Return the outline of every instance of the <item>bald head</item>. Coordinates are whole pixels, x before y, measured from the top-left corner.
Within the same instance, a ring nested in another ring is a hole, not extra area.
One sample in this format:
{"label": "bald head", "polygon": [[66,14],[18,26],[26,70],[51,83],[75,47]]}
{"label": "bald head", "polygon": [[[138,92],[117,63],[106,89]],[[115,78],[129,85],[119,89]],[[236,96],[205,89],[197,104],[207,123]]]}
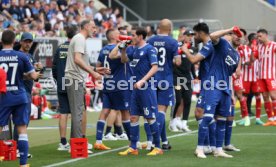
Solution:
{"label": "bald head", "polygon": [[168,19],[164,19],[162,20],[161,20],[159,25],[160,33],[163,34],[164,33],[169,34],[171,32],[172,26],[172,22]]}

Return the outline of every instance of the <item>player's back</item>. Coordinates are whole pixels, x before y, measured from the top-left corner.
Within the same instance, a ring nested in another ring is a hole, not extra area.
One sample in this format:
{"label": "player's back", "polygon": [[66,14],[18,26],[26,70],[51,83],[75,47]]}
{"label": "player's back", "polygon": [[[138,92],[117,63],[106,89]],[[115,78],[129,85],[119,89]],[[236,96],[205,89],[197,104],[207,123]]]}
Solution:
{"label": "player's back", "polygon": [[34,69],[29,59],[24,53],[12,50],[8,50],[4,49],[0,52],[0,67],[4,69],[5,72],[6,70],[7,76],[6,84],[7,88],[7,92],[6,95],[2,97],[0,104],[0,105],[7,106],[12,106],[20,104],[27,103],[28,101],[26,94],[26,91],[24,85],[23,79],[24,73],[28,73],[34,71]]}
{"label": "player's back", "polygon": [[158,71],[155,77],[157,80],[158,81],[164,80],[169,81],[171,87],[173,84],[173,61],[174,57],[178,55],[178,42],[170,36],[166,35],[157,35],[152,37],[146,42],[155,47],[158,53]]}
{"label": "player's back", "polygon": [[270,41],[267,45],[263,44],[259,45],[258,49],[259,53],[259,75],[260,79],[275,79],[276,77],[276,42],[272,41]]}
{"label": "player's back", "polygon": [[[230,84],[232,74],[235,72],[239,62],[240,57],[239,56],[238,52],[231,46],[229,42],[222,38],[221,37],[218,43],[219,44],[214,45],[215,53],[214,57],[215,56],[214,60],[210,66],[209,79],[212,80],[211,77],[213,77],[214,83],[216,88],[218,88],[218,86],[227,93],[230,93],[231,86],[230,88],[231,82]],[[226,82],[226,85],[218,84],[220,81]]]}
{"label": "player's back", "polygon": [[66,92],[66,90],[63,90],[62,87],[62,80],[65,74],[66,60],[67,62],[68,51],[70,42],[68,41],[66,41],[66,42],[60,45],[57,50],[55,55],[53,63],[52,72],[54,77],[57,81],[57,84],[58,92]]}

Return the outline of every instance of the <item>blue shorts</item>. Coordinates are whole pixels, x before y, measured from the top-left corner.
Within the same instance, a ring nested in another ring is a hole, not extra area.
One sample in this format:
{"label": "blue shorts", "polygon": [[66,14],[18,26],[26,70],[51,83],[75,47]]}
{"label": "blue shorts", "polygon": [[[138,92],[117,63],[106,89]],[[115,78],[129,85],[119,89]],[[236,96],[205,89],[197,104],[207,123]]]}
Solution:
{"label": "blue shorts", "polygon": [[117,92],[104,92],[103,95],[102,100],[103,98],[103,108],[106,109],[123,110],[129,110],[130,108],[130,102],[129,104],[130,98],[130,92],[128,91],[119,91]]}
{"label": "blue shorts", "polygon": [[58,99],[59,105],[58,112],[61,114],[68,114],[72,113],[70,111],[70,107],[67,93],[58,93]]}
{"label": "blue shorts", "polygon": [[158,112],[157,99],[156,90],[153,90],[149,88],[149,89],[144,90],[140,90],[136,89],[132,91],[131,98],[131,105],[130,114],[136,116],[144,116],[144,118],[149,119],[157,118],[156,117]]}
{"label": "blue shorts", "polygon": [[4,107],[0,106],[0,126],[2,127],[6,125],[8,125],[8,123],[10,119],[10,118],[12,114],[12,119],[14,124],[18,126],[21,125],[28,125],[30,116],[28,106],[30,104],[26,103],[24,103],[19,105],[13,106],[8,106]]}
{"label": "blue shorts", "polygon": [[160,105],[171,106],[175,104],[174,88],[173,87],[169,87],[169,88],[164,90],[158,89],[157,90],[157,97],[158,105]]}
{"label": "blue shorts", "polygon": [[214,90],[205,90],[205,101],[204,114],[209,114],[217,116],[227,117],[231,116],[232,112],[232,108],[231,95],[228,94],[222,91],[216,89]]}
{"label": "blue shorts", "polygon": [[205,93],[203,89],[199,91],[201,92],[200,93],[196,104],[196,108],[199,108],[204,109],[205,107]]}

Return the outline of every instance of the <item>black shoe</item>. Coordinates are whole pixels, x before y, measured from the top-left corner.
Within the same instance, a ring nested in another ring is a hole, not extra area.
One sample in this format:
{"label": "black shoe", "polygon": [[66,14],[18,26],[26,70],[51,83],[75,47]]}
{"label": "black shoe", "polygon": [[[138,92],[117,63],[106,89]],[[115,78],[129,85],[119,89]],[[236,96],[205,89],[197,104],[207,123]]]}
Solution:
{"label": "black shoe", "polygon": [[[28,158],[32,158],[33,157],[31,153],[30,155],[28,152]],[[20,158],[20,154],[18,150],[17,154],[17,158]]]}
{"label": "black shoe", "polygon": [[171,146],[168,142],[168,144],[162,144],[162,149],[163,151],[167,151],[171,150]]}
{"label": "black shoe", "polygon": [[251,112],[249,113],[248,113],[250,117],[253,116],[255,116],[255,114]]}

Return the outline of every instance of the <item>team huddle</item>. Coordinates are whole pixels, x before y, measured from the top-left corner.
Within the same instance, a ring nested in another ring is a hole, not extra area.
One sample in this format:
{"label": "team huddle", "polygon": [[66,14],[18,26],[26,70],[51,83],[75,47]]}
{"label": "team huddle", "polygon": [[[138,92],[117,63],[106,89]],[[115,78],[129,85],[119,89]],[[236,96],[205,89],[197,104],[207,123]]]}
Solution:
{"label": "team huddle", "polygon": [[[123,126],[130,143],[129,148],[118,154],[123,156],[139,154],[140,138],[139,117],[143,115],[148,144],[141,146],[150,152],[146,155],[153,156],[160,155],[172,148],[167,138],[165,119],[167,108],[175,104],[175,94],[173,70],[174,66],[180,66],[182,61],[180,53],[193,64],[200,64],[199,68],[200,92],[196,106],[195,115],[198,122],[198,143],[194,154],[199,158],[206,158],[206,154],[213,154],[217,157],[232,158],[233,156],[228,154],[224,151],[241,151],[230,143],[235,113],[234,108],[236,95],[241,104],[241,113],[243,118],[240,124],[246,126],[250,125],[246,101],[247,97],[252,91],[256,98],[256,124],[266,126],[276,126],[276,43],[268,40],[268,32],[264,29],[260,29],[257,33],[253,33],[248,36],[248,43],[245,43],[246,31],[236,26],[232,28],[210,33],[208,25],[202,22],[193,26],[194,39],[197,44],[202,43],[202,47],[195,55],[190,52],[188,44],[179,45],[177,41],[170,36],[172,29],[172,24],[170,20],[164,19],[159,22],[157,35],[146,39],[147,33],[143,27],[136,27],[132,29],[130,37],[121,40],[120,32],[115,29],[109,29],[106,33],[108,44],[101,49],[96,67],[88,65],[85,40],[95,32],[95,22],[86,20],[81,23],[81,31],[77,35],[73,29],[68,37],[69,41],[59,47],[56,57],[54,57],[53,76],[57,81],[58,96],[60,105],[61,118],[67,121],[67,116],[71,112],[72,121],[71,138],[81,138],[85,136],[86,115],[84,111],[84,97],[85,83],[88,73],[97,81],[103,81],[103,109],[99,116],[96,129],[96,141],[93,149],[100,150],[107,150],[112,149],[102,143],[104,129],[108,116],[112,110],[121,112]],[[23,53],[12,50],[14,39],[14,33],[8,30],[3,32],[2,41],[4,48],[0,53],[0,67],[6,72],[7,78],[4,84],[7,88],[7,92],[0,95],[0,129],[7,124],[11,114],[19,133],[18,146],[20,154],[20,165],[27,165],[28,146],[27,127],[29,122],[28,99],[23,83],[23,77],[30,79],[38,79],[41,75],[34,71],[34,67]],[[261,121],[261,98],[262,93],[268,118],[267,124]],[[66,140],[66,128],[62,129],[60,147],[71,149]],[[68,124],[63,122],[60,126]],[[67,82],[64,83],[63,76]]]}

